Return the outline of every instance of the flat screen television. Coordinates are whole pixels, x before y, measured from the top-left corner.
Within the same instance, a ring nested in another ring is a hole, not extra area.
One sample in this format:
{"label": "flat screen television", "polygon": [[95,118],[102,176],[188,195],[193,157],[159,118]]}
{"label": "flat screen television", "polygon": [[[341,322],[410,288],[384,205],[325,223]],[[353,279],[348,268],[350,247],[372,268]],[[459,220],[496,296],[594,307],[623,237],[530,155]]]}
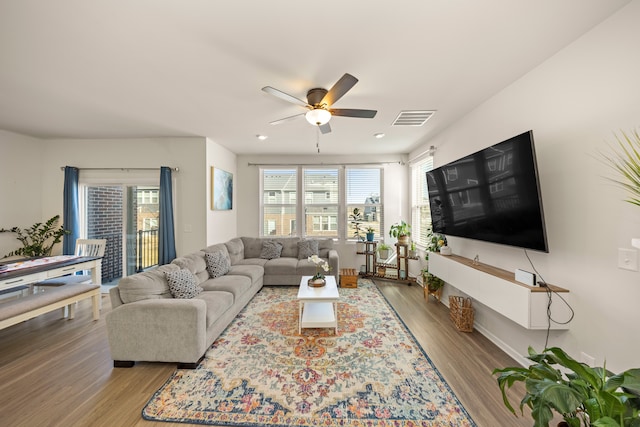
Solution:
{"label": "flat screen television", "polygon": [[528,131],[504,141],[432,170],[426,173],[428,193],[434,232],[439,233],[546,252],[548,248],[532,131]]}

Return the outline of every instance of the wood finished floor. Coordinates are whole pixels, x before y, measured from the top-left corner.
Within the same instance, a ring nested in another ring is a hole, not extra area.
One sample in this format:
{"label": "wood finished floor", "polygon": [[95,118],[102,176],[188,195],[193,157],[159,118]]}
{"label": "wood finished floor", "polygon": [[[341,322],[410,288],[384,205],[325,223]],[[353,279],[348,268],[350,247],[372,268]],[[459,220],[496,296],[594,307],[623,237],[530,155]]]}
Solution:
{"label": "wood finished floor", "polygon": [[[175,370],[175,364],[157,363],[137,363],[132,369],[113,369],[109,353],[104,316],[111,309],[108,296],[103,295],[103,308],[100,321],[92,322],[90,303],[84,300],[78,308],[75,320],[63,320],[59,310],[0,331],[0,426],[7,427],[60,426],[151,427],[184,426],[185,424],[144,421],[140,411],[156,390],[160,388]],[[449,320],[447,307],[432,300],[427,304],[423,298],[421,287],[379,281],[379,286],[456,394],[479,427],[517,426],[530,426],[534,423],[528,416],[516,418],[505,409],[495,379],[490,375],[494,367],[514,366],[515,362],[479,333],[463,333],[456,330]],[[518,403],[521,395],[513,394],[511,402]]]}

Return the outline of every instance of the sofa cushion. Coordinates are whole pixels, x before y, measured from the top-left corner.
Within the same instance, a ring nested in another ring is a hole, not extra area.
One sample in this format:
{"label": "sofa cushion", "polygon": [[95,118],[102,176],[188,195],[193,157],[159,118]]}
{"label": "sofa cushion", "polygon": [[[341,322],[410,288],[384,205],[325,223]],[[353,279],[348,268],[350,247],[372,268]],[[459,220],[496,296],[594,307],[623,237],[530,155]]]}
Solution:
{"label": "sofa cushion", "polygon": [[177,265],[181,268],[187,269],[193,273],[198,279],[199,283],[205,280],[209,279],[209,272],[207,271],[207,267],[205,259],[205,252],[201,251],[197,251],[181,257],[174,259],[172,263]]}
{"label": "sofa cushion", "polygon": [[264,240],[262,243],[262,249],[260,254],[260,258],[269,260],[273,259],[280,258],[282,251],[282,247],[283,247],[282,243],[271,240]]}
{"label": "sofa cushion", "polygon": [[175,270],[179,270],[178,266],[171,264],[161,266],[156,269],[124,277],[120,280],[117,287],[119,292],[120,298],[124,304],[147,299],[168,299],[172,298],[169,288],[168,282],[165,276],[165,272]]}
{"label": "sofa cushion", "polygon": [[306,240],[307,239],[297,242],[298,250],[298,259],[302,260],[307,258],[313,255],[318,255],[318,241],[314,239]]}
{"label": "sofa cushion", "polygon": [[228,275],[233,276],[245,276],[250,278],[251,284],[257,283],[264,275],[264,270],[263,266],[257,265],[253,265],[249,264],[245,265],[241,264],[234,266],[229,270]]}
{"label": "sofa cushion", "polygon": [[227,255],[220,251],[205,253],[205,259],[208,271],[210,278],[215,278],[220,277],[228,273],[230,266],[230,260]]}
{"label": "sofa cushion", "polygon": [[318,239],[318,256],[325,259],[328,259],[330,250],[334,249],[334,243],[333,239]]}
{"label": "sofa cushion", "polygon": [[281,237],[283,238],[272,239],[281,243],[283,246],[281,257],[289,257],[298,258],[298,247],[297,243],[301,240],[299,237]]}
{"label": "sofa cushion", "polygon": [[222,252],[226,257],[230,258],[230,254],[229,254],[227,246],[223,243],[221,243],[217,244],[211,245],[202,250],[205,254],[207,253]]}
{"label": "sofa cushion", "polygon": [[295,274],[296,269],[298,262],[297,258],[292,258],[289,257],[285,258],[281,258],[269,260],[264,266],[265,275],[276,275],[291,274]]}
{"label": "sofa cushion", "polygon": [[234,300],[233,294],[223,291],[202,291],[195,299],[200,299],[205,301],[207,309],[206,310],[206,318],[207,328],[211,327],[225,312],[233,306]]}
{"label": "sofa cushion", "polygon": [[186,299],[190,299],[195,297],[203,291],[199,284],[198,280],[192,272],[184,268],[179,270],[171,271],[165,273],[169,286],[170,291],[174,298]]}
{"label": "sofa cushion", "polygon": [[237,263],[236,265],[254,265],[262,267],[268,262],[268,260],[259,258],[245,258]]}
{"label": "sofa cushion", "polygon": [[261,238],[247,237],[240,237],[243,244],[243,250],[244,258],[260,258],[260,254],[262,249],[262,242],[266,239]]}
{"label": "sofa cushion", "polygon": [[246,276],[232,275],[227,275],[214,279],[210,279],[202,283],[202,287],[207,291],[222,291],[230,293],[234,296],[234,301],[241,298],[240,297],[251,288],[252,282],[250,278]]}
{"label": "sofa cushion", "polygon": [[238,262],[247,257],[245,254],[245,249],[243,241],[241,238],[234,238],[224,244],[227,249],[230,257],[231,265],[237,264]]}

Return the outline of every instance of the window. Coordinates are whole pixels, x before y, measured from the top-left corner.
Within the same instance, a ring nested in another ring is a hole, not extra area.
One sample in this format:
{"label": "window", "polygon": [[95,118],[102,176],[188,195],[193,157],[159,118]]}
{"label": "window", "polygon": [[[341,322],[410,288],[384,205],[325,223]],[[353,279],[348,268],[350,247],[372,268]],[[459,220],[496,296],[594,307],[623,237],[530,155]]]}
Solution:
{"label": "window", "polygon": [[373,227],[379,237],[383,226],[382,185],[383,171],[382,167],[367,167],[355,168],[342,166],[317,168],[296,166],[287,166],[276,169],[261,168],[261,191],[262,195],[261,214],[262,236],[274,235],[281,236],[294,235],[353,239],[353,231],[348,216],[356,206],[363,214],[362,230],[369,226]]}
{"label": "window", "polygon": [[267,236],[271,236],[275,235],[282,236],[297,235],[295,227],[296,221],[297,168],[293,169],[264,169],[261,174],[263,199],[262,202],[262,235]]}
{"label": "window", "polygon": [[306,168],[303,171],[303,186],[305,193],[305,202],[303,208],[305,215],[304,236],[330,237],[338,237],[337,226],[339,191],[339,172],[337,168],[314,169]]}
{"label": "window", "polygon": [[[412,180],[412,238],[418,245],[427,246],[427,234],[431,226],[431,214],[429,204],[428,191],[426,177],[426,172],[433,169],[433,157],[429,156],[417,162],[411,166]],[[455,176],[457,179],[457,172]]]}
{"label": "window", "polygon": [[382,168],[347,168],[345,176],[346,188],[346,209],[345,216],[348,226],[345,233],[347,239],[354,238],[356,230],[351,222],[349,217],[353,212],[355,207],[362,213],[361,233],[361,237],[364,238],[365,228],[372,227],[376,236],[381,236],[381,230],[384,230],[383,217],[383,211],[381,202]]}

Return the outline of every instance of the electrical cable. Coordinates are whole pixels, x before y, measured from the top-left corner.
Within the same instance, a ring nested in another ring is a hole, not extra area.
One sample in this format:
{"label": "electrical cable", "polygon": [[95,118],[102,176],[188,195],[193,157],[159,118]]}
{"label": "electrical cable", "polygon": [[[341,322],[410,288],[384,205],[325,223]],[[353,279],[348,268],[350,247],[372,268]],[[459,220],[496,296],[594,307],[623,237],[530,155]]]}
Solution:
{"label": "electrical cable", "polygon": [[[540,273],[536,269],[526,249],[524,249],[525,255],[531,266],[533,270],[540,279],[539,284],[545,288],[548,297],[547,310],[547,325],[545,343],[544,349],[546,350],[548,348],[548,344],[551,327],[551,322],[561,325],[569,324],[573,319],[575,315],[575,311],[571,306],[561,294],[551,289]],[[553,319],[551,314],[552,296],[554,294],[559,297],[569,309],[571,314],[568,320],[563,322]]]}

